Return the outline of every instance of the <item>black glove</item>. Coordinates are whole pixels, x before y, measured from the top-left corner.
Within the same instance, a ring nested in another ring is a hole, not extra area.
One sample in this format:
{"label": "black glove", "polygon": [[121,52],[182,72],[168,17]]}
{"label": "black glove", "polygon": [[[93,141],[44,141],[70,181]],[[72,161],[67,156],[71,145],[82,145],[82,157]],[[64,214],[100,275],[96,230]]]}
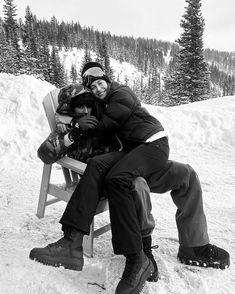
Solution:
{"label": "black glove", "polygon": [[91,115],[86,115],[79,118],[74,118],[71,123],[71,126],[76,127],[77,129],[77,127],[83,131],[85,131],[89,129],[95,129],[98,124],[98,121],[96,117]]}
{"label": "black glove", "polygon": [[72,127],[69,132],[68,135],[69,140],[75,142],[73,141],[77,141],[80,137],[82,134],[83,133],[81,129],[76,127]]}

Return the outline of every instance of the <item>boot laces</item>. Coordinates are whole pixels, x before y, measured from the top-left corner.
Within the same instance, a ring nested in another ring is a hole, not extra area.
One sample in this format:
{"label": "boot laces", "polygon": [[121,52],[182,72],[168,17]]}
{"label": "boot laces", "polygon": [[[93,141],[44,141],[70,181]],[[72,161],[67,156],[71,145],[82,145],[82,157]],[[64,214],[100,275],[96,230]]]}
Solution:
{"label": "boot laces", "polygon": [[209,244],[208,244],[206,245],[205,245],[201,247],[195,249],[195,253],[197,257],[207,258],[212,259],[216,259],[218,256],[218,250],[217,246]]}
{"label": "boot laces", "polygon": [[149,257],[152,256],[150,257],[154,256],[152,254],[152,250],[155,250],[160,247],[157,245],[152,245],[154,246],[144,248],[144,249],[145,254]]}
{"label": "boot laces", "polygon": [[71,232],[67,231],[65,232],[64,233],[64,237],[63,237],[57,241],[48,245],[48,247],[57,247],[55,248],[62,247],[69,247],[69,245],[72,240],[71,238],[72,238]]}
{"label": "boot laces", "polygon": [[214,245],[208,244],[207,248],[208,252],[208,257],[212,259],[212,258],[216,258],[218,255],[218,248]]}

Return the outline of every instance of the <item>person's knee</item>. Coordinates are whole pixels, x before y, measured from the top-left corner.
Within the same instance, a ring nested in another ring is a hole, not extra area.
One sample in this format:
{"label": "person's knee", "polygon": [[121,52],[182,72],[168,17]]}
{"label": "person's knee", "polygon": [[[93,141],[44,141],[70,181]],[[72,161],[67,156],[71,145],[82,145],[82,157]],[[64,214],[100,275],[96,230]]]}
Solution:
{"label": "person's knee", "polygon": [[95,156],[91,158],[87,161],[87,168],[97,169],[98,168],[103,166],[104,165],[103,161],[98,157],[100,156]]}
{"label": "person's knee", "polygon": [[191,165],[187,164],[188,173],[191,175],[196,176],[197,176],[197,174],[193,167]]}
{"label": "person's knee", "polygon": [[143,177],[139,177],[135,178],[132,182],[132,190],[136,192],[137,193],[142,193],[144,191],[148,193],[150,193],[150,190],[148,185],[146,181]]}
{"label": "person's knee", "polygon": [[174,182],[179,184],[189,180],[191,177],[196,175],[196,173],[194,169],[188,164],[177,162],[172,161],[172,164],[170,170],[170,179]]}
{"label": "person's knee", "polygon": [[[116,173],[108,173],[105,178],[104,185],[106,189],[110,195],[109,197],[112,198],[119,194],[119,196],[127,192],[131,192],[132,188],[132,178],[128,178],[128,177],[122,174]],[[118,193],[113,193],[114,191],[117,192],[118,190]]]}
{"label": "person's knee", "polygon": [[121,178],[117,176],[115,176],[108,174],[107,176],[106,174],[104,185],[106,188],[106,189],[110,190],[109,189],[121,188]]}
{"label": "person's knee", "polygon": [[185,179],[184,181],[190,182],[195,181],[199,181],[199,180],[198,176],[196,172],[192,166],[188,164],[184,164],[184,165],[182,164],[180,169],[179,172],[180,176],[181,174],[181,179]]}

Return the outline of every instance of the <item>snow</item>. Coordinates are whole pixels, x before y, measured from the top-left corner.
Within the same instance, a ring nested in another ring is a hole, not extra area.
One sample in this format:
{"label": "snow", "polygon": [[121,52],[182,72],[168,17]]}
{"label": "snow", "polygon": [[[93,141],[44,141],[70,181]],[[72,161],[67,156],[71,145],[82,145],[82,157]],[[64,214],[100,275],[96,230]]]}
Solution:
{"label": "snow", "polygon": [[[110,231],[95,240],[95,253],[94,258],[85,258],[85,265],[82,272],[78,272],[41,265],[28,258],[29,252],[33,247],[44,246],[62,237],[58,221],[65,207],[65,203],[59,203],[49,206],[43,219],[38,219],[35,214],[37,205],[43,164],[36,156],[36,151],[39,145],[49,133],[49,128],[46,120],[41,102],[46,93],[55,88],[50,84],[27,75],[17,76],[0,73],[0,175],[0,294],[86,294],[113,293],[122,273],[124,265],[124,258],[113,254],[112,249]],[[150,112],[161,120],[169,133],[172,159],[191,164],[197,172],[201,181],[204,198],[204,206],[207,218],[211,243],[220,246],[229,251],[231,258],[231,267],[225,270],[208,269],[186,266],[179,263],[176,258],[178,247],[177,231],[174,219],[175,207],[169,194],[152,194],[153,213],[156,221],[156,227],[153,234],[153,244],[158,244],[159,248],[154,253],[160,272],[160,280],[156,283],[146,283],[142,293],[147,294],[197,294],[233,294],[235,285],[235,269],[234,265],[235,245],[235,172],[235,96],[214,99],[176,107],[167,108],[145,105]],[[104,214],[96,218],[98,224],[108,221],[108,214]],[[59,168],[55,167],[53,172],[56,176],[60,174]]]}

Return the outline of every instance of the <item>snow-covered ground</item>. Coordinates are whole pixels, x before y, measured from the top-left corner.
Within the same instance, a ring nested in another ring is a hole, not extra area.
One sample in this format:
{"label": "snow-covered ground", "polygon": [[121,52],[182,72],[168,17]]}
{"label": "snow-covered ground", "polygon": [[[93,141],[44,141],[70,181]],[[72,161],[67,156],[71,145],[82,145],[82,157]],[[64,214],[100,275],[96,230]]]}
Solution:
{"label": "snow-covered ground", "polygon": [[[39,220],[35,214],[37,205],[42,169],[42,163],[36,156],[36,151],[39,145],[49,133],[49,129],[44,113],[41,102],[46,93],[55,87],[50,84],[25,75],[17,77],[5,74],[0,74],[0,235],[0,294],[84,294],[113,293],[121,275],[124,265],[124,258],[113,254],[110,240],[111,236],[109,231],[95,240],[95,258],[85,258],[85,265],[82,272],[78,272],[45,266],[32,261],[28,257],[29,251],[35,246],[43,246],[60,238],[61,233],[58,221],[65,207],[64,203],[55,204],[47,208],[45,218]],[[228,250],[231,256],[231,265],[229,269],[223,270],[208,269],[185,266],[179,263],[176,258],[178,247],[177,231],[174,219],[175,209],[169,193],[160,195],[152,194],[153,212],[156,222],[156,227],[153,234],[154,244],[158,244],[159,248],[153,252],[159,266],[160,278],[157,283],[147,283],[143,290],[143,294],[213,294],[234,294],[235,282],[235,266],[234,262],[235,248],[235,96],[219,98],[173,108],[165,108],[146,105],[150,112],[160,119],[169,132],[171,151],[171,159],[177,160],[191,164],[197,171],[202,184],[204,199],[204,206],[207,218],[211,242]],[[108,214],[97,217],[97,222],[102,223],[108,220]],[[56,175],[61,171],[56,168],[54,171]]]}

